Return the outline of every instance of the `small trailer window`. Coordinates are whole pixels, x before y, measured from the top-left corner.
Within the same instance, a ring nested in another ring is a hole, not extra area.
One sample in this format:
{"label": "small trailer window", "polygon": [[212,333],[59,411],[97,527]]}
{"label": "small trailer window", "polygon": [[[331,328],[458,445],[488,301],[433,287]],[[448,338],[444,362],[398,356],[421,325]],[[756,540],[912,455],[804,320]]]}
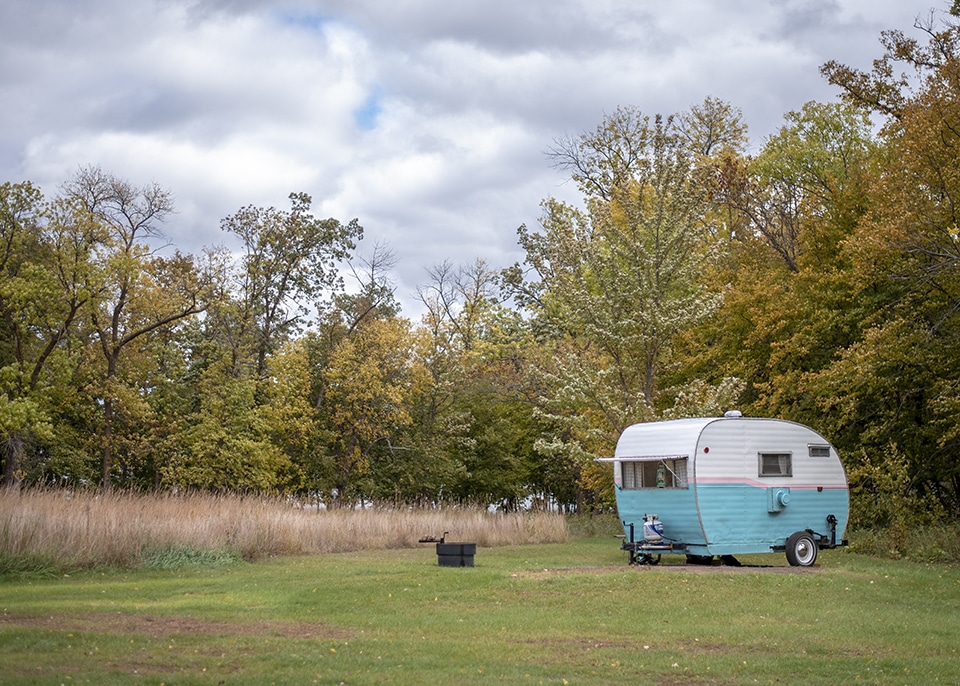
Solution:
{"label": "small trailer window", "polygon": [[791,454],[782,452],[774,453],[759,453],[759,476],[792,476],[792,465]]}
{"label": "small trailer window", "polygon": [[808,448],[810,457],[821,457],[830,458],[830,445],[809,445]]}
{"label": "small trailer window", "polygon": [[621,466],[623,490],[633,490],[657,488],[688,488],[687,457],[677,457],[659,459],[622,461]]}

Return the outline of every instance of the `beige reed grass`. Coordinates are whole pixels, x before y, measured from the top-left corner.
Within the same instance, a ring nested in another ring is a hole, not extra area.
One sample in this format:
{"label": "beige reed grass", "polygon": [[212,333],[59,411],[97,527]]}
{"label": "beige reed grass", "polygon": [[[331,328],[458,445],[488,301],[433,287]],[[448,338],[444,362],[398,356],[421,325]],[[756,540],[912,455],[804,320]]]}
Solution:
{"label": "beige reed grass", "polygon": [[329,553],[368,549],[411,548],[424,536],[437,536],[449,531],[448,540],[471,541],[483,546],[562,542],[569,536],[565,518],[553,513],[493,513],[472,509],[400,509],[328,510],[306,509],[288,501],[250,496],[180,495],[148,495],[119,492],[107,494],[60,491],[0,491],[0,556],[9,559],[46,559],[53,567],[85,568],[101,566],[136,567],[149,552],[177,547],[234,551],[249,560],[273,556]]}

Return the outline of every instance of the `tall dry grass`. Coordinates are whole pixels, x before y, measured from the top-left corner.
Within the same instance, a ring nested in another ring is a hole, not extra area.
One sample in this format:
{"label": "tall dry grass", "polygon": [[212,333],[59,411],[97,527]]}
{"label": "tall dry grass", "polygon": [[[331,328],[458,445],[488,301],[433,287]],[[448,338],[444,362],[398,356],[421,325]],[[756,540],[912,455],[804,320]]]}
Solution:
{"label": "tall dry grass", "polygon": [[76,493],[65,491],[0,491],[0,569],[16,569],[18,559],[59,569],[93,568],[106,566],[135,567],[157,551],[180,549],[207,551],[229,551],[250,560],[273,556],[330,553],[369,549],[385,549],[417,546],[419,538],[450,533],[447,540],[470,541],[486,546],[567,541],[569,533],[564,517],[548,513],[523,513],[497,514],[476,510],[445,509],[377,510],[307,510],[285,501],[255,497],[199,495],[165,495]]}

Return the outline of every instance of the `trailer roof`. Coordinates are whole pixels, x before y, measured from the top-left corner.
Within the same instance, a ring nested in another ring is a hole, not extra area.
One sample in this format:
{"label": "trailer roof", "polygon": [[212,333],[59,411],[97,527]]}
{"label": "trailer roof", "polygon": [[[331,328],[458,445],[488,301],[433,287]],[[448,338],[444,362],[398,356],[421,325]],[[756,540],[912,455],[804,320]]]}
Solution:
{"label": "trailer roof", "polygon": [[688,456],[694,454],[699,436],[707,425],[719,421],[735,421],[739,419],[708,417],[652,422],[631,425],[623,431],[615,449],[614,460],[662,456]]}

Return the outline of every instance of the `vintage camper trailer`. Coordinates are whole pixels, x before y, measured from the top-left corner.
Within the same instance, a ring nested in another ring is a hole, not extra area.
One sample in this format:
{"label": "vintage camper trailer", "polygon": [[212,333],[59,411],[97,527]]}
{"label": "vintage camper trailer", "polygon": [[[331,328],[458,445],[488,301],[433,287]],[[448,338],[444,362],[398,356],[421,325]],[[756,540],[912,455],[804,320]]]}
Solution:
{"label": "vintage camper trailer", "polygon": [[631,563],[656,563],[662,554],[683,554],[690,561],[708,561],[717,556],[733,562],[737,554],[783,551],[791,565],[810,566],[816,561],[818,550],[847,544],[843,538],[848,518],[848,484],[835,448],[823,437],[804,425],[776,419],[747,418],[734,411],[721,418],[684,419],[638,424],[628,427],[620,436],[613,459],[617,507],[626,537],[623,549],[629,551]]}

